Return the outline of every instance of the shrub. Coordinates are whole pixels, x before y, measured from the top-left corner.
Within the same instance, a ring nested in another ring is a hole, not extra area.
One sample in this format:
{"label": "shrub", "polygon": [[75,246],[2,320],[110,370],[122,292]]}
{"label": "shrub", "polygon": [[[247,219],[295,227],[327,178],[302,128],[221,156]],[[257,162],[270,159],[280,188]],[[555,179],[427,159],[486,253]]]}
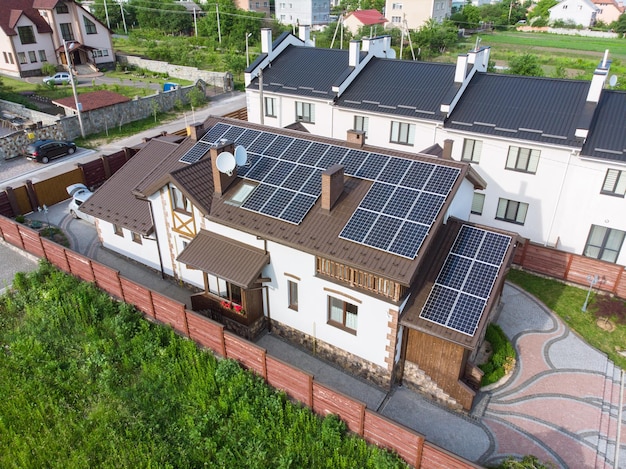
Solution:
{"label": "shrub", "polygon": [[56,66],[50,63],[44,63],[41,68],[41,72],[44,76],[48,76],[53,75],[56,73]]}
{"label": "shrub", "polygon": [[485,339],[492,345],[492,354],[488,363],[478,366],[484,373],[481,383],[484,386],[497,382],[514,368],[516,359],[516,353],[512,345],[500,327],[495,324],[490,324],[487,329]]}

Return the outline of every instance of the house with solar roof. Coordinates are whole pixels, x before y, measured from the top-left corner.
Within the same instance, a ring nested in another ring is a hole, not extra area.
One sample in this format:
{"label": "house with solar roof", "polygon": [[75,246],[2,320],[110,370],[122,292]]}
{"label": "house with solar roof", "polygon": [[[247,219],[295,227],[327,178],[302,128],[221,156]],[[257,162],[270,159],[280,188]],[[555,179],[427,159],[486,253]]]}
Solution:
{"label": "house with solar roof", "polygon": [[490,229],[468,222],[474,189],[484,188],[485,182],[468,163],[452,161],[450,141],[443,147],[426,145],[424,153],[415,154],[368,146],[348,135],[341,141],[224,118],[210,118],[202,124],[190,126],[188,137],[168,136],[152,139],[80,207],[94,217],[102,244],[196,288],[191,300],[192,309],[224,324],[229,329],[252,340],[267,329],[383,387],[401,380],[453,407],[470,410],[481,373],[474,363],[487,326],[497,312],[500,292],[518,240],[513,232]]}
{"label": "house with solar roof", "polygon": [[347,131],[371,145],[417,153],[427,144],[443,145],[444,140],[453,140],[452,159],[470,163],[487,183],[487,189],[475,189],[470,221],[504,230],[514,230],[533,243],[626,266],[624,200],[626,189],[626,94],[609,87],[610,65],[607,54],[601,58],[591,81],[507,75],[487,72],[490,48],[479,47],[459,56],[456,63],[429,63],[393,59],[388,36],[351,42],[349,50],[328,50],[311,47],[292,35],[282,35],[274,41],[265,39],[263,53],[246,71],[248,117],[251,121],[277,127],[294,127],[324,137],[343,138]]}

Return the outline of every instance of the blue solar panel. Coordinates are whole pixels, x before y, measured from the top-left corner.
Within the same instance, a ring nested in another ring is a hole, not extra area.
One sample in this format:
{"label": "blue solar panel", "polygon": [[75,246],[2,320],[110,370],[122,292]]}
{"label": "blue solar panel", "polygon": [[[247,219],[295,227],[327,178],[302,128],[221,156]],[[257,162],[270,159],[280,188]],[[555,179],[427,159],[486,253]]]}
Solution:
{"label": "blue solar panel", "polygon": [[246,148],[249,153],[257,153],[262,154],[272,143],[277,137],[275,134],[264,133],[258,137],[253,143]]}
{"label": "blue solar panel", "polygon": [[179,159],[179,162],[190,164],[198,162],[204,155],[208,153],[210,149],[210,145],[206,142],[198,141]]}
{"label": "blue solar panel", "polygon": [[426,163],[417,161],[413,161],[407,171],[400,184],[403,186],[419,190],[422,190],[433,172],[435,168],[435,164]]}
{"label": "blue solar panel", "polygon": [[258,161],[252,165],[246,174],[246,178],[257,181],[262,181],[265,177],[274,167],[277,164],[278,160],[272,158],[264,157],[258,157]]}
{"label": "blue solar panel", "polygon": [[236,141],[246,130],[245,128],[232,126],[223,136],[222,138],[224,138],[231,141]]}
{"label": "blue solar panel", "polygon": [[335,164],[340,164],[344,158],[348,150],[347,148],[335,146],[330,146],[324,156],[317,162],[317,166],[323,169],[327,169]]}
{"label": "blue solar panel", "polygon": [[246,177],[248,171],[263,157],[257,154],[248,154],[247,163],[246,165],[237,167],[237,175],[240,177]]}
{"label": "blue solar panel", "polygon": [[247,129],[242,135],[237,138],[236,144],[244,146],[247,149],[261,134],[261,132],[255,130]]}
{"label": "blue solar panel", "polygon": [[304,185],[316,172],[315,168],[310,167],[301,165],[296,165],[294,170],[283,182],[281,186],[292,190],[299,191]]}
{"label": "blue solar panel", "polygon": [[428,233],[428,228],[429,227],[405,220],[400,229],[395,239],[389,248],[389,252],[396,254],[409,259],[414,259],[420,248]]}
{"label": "blue solar panel", "polygon": [[361,202],[359,206],[361,208],[377,212],[382,211],[394,191],[394,186],[387,184],[374,183],[370,188],[368,192]]}
{"label": "blue solar panel", "polygon": [[276,192],[277,188],[273,186],[261,184],[254,189],[254,190],[242,205],[242,208],[257,212],[261,210],[273,194]]}
{"label": "blue solar panel", "polygon": [[425,224],[430,226],[439,213],[445,201],[443,196],[421,192],[417,201],[410,212],[407,216],[409,220]]}
{"label": "blue solar panel", "polygon": [[[431,291],[430,295],[419,317],[421,317],[462,333],[473,336],[475,333],[498,276],[502,261],[511,238],[506,236],[467,225],[463,225]],[[441,295],[443,288],[458,294],[456,301],[451,305],[450,298],[451,294]],[[498,261],[492,264],[483,261],[487,258]]]}
{"label": "blue solar panel", "polygon": [[443,166],[437,166],[424,188],[425,191],[441,194],[447,196],[457,179],[460,173],[460,169]]}
{"label": "blue solar panel", "polygon": [[271,145],[268,146],[263,152],[264,155],[270,156],[275,158],[279,158],[285,150],[291,143],[293,140],[293,138],[284,136],[278,136]]}
{"label": "blue solar panel", "polygon": [[398,230],[402,224],[402,220],[384,215],[380,215],[372,227],[368,235],[364,241],[365,244],[383,250],[388,250],[398,231]]}
{"label": "blue solar panel", "polygon": [[279,218],[281,214],[296,195],[295,192],[279,188],[271,197],[260,211],[261,213],[272,217]]}
{"label": "blue solar panel", "polygon": [[329,145],[317,142],[313,142],[304,152],[298,161],[298,163],[312,166],[316,166],[317,161],[321,159],[321,158],[329,147]]}
{"label": "blue solar panel", "polygon": [[399,158],[392,158],[389,162],[378,176],[377,180],[394,184],[399,184],[404,176],[407,170],[411,164],[410,160]]}
{"label": "blue solar panel", "polygon": [[318,197],[321,193],[321,175],[322,171],[316,168],[311,176],[304,185],[300,188],[300,192],[311,195]]}
{"label": "blue solar panel", "polygon": [[301,158],[303,154],[310,145],[310,142],[303,140],[295,139],[287,149],[282,153],[281,159],[292,161],[297,161]]}
{"label": "blue solar panel", "polygon": [[231,126],[223,123],[218,123],[212,127],[209,131],[202,136],[200,140],[208,143],[213,144],[219,141],[225,133],[225,132],[229,130]]}
{"label": "blue solar panel", "polygon": [[397,187],[394,192],[389,203],[384,207],[383,213],[389,215],[401,218],[405,218],[418,198],[420,192],[410,189],[401,187]]}
{"label": "blue solar panel", "polygon": [[378,214],[368,211],[357,209],[352,216],[340,234],[340,237],[346,239],[358,242],[362,242],[365,238],[374,222],[377,218]]}
{"label": "blue solar panel", "polygon": [[285,161],[279,161],[273,168],[266,176],[263,180],[264,183],[272,184],[280,187],[290,174],[296,167],[296,164],[291,162]]}
{"label": "blue solar panel", "polygon": [[371,153],[367,159],[357,172],[356,176],[365,179],[376,180],[378,175],[385,166],[389,161],[391,157],[373,153]]}
{"label": "blue solar panel", "polygon": [[316,202],[316,197],[314,197],[299,193],[294,198],[281,215],[282,220],[295,224],[300,224],[306,215]]}
{"label": "blue solar panel", "polygon": [[369,155],[369,153],[365,151],[350,149],[344,158],[343,162],[345,174],[351,176],[355,176],[359,169],[363,164],[366,160]]}

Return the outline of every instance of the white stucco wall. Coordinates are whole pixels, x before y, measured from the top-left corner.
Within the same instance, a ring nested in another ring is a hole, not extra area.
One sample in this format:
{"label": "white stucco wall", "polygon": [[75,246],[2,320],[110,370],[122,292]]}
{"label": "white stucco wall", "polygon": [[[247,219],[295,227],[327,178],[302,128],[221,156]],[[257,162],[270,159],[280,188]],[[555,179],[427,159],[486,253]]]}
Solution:
{"label": "white stucco wall", "polygon": [[[31,44],[22,44],[19,35],[13,36],[15,68],[19,62],[18,54],[21,52],[25,53],[27,63],[23,64],[19,64],[19,68],[24,72],[40,70],[43,64],[40,59],[39,50],[45,50],[47,61],[55,65],[57,62],[50,34],[42,34],[38,33],[37,28],[26,16],[21,16],[15,28],[16,32],[18,27],[32,27],[33,34],[36,42]],[[31,62],[29,55],[29,51],[35,51],[36,62]],[[14,68],[9,64],[3,64],[3,67]],[[4,61],[4,56],[0,60]]]}
{"label": "white stucco wall", "polygon": [[159,255],[158,257],[157,243],[152,239],[143,239],[141,244],[132,241],[132,234],[128,229],[122,228],[123,237],[115,234],[113,224],[102,220],[98,220],[98,230],[103,246],[119,253],[127,257],[142,263],[160,272]]}

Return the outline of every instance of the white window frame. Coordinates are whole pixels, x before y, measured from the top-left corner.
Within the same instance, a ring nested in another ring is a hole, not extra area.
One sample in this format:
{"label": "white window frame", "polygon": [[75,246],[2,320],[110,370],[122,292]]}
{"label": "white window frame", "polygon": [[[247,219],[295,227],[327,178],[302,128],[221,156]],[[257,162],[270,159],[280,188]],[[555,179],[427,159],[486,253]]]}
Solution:
{"label": "white window frame", "polygon": [[365,116],[355,115],[354,118],[354,129],[358,131],[363,131],[367,137],[369,122],[369,117]]}
{"label": "white window frame", "polygon": [[542,151],[529,148],[513,146],[510,146],[505,167],[506,169],[516,171],[534,174],[536,174],[541,152]]}
{"label": "white window frame", "polygon": [[296,121],[301,122],[315,124],[315,105],[312,103],[297,101],[295,102],[296,112]]}
{"label": "white window frame", "polygon": [[264,97],[264,115],[267,117],[277,117],[276,112],[276,98],[270,97]]}
{"label": "white window frame", "polygon": [[402,145],[413,146],[415,137],[415,125],[408,123],[396,121],[392,121],[391,124],[390,139],[390,143],[393,143]]}
{"label": "white window frame", "polygon": [[473,197],[471,208],[471,212],[472,214],[481,215],[483,214],[485,198],[485,194],[480,192],[474,192]]}
{"label": "white window frame", "polygon": [[495,219],[517,224],[524,225],[529,207],[530,206],[526,203],[507,199],[499,198],[498,205]]}
{"label": "white window frame", "polygon": [[482,141],[473,139],[464,139],[463,150],[461,160],[464,161],[477,164],[480,162],[480,158],[482,150]]}
{"label": "white window frame", "polygon": [[589,233],[583,253],[584,256],[593,258],[613,263],[616,263],[623,245],[626,232],[620,230],[598,225],[591,225]]}
{"label": "white window frame", "polygon": [[601,192],[602,194],[620,197],[624,197],[626,193],[626,172],[624,171],[613,169],[608,169],[604,180]]}

